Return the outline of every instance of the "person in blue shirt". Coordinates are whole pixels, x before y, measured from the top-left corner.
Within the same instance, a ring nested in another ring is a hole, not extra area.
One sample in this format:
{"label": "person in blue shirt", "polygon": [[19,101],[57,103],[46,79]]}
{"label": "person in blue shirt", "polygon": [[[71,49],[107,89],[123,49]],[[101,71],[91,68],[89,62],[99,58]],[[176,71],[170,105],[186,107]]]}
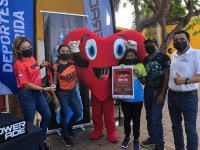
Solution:
{"label": "person in blue shirt", "polygon": [[147,74],[145,68],[143,64],[139,63],[136,50],[134,49],[127,49],[127,50],[124,55],[124,57],[120,63],[120,66],[129,65],[133,65],[133,72],[134,98],[132,99],[120,99],[121,101],[121,107],[124,114],[124,129],[125,137],[123,142],[122,143],[121,147],[125,148],[129,148],[128,147],[131,141],[130,136],[131,130],[131,126],[130,125],[132,119],[133,127],[133,133],[134,139],[133,144],[134,142],[133,150],[140,150],[140,146],[138,138],[139,138],[140,134],[140,124],[141,110],[143,105],[144,95],[142,85],[141,83],[145,84],[146,81],[145,77]]}

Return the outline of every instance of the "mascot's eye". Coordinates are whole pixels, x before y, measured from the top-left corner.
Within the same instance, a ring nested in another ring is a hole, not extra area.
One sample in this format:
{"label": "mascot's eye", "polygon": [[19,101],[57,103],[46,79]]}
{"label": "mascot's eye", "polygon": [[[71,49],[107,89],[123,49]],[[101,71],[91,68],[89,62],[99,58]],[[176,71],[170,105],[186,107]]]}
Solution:
{"label": "mascot's eye", "polygon": [[122,58],[124,54],[126,49],[125,48],[125,43],[124,39],[117,39],[114,44],[114,54],[117,59],[118,59]]}
{"label": "mascot's eye", "polygon": [[97,48],[96,43],[94,39],[89,39],[91,40],[87,40],[86,43],[86,53],[89,59],[94,60],[96,58],[97,54]]}

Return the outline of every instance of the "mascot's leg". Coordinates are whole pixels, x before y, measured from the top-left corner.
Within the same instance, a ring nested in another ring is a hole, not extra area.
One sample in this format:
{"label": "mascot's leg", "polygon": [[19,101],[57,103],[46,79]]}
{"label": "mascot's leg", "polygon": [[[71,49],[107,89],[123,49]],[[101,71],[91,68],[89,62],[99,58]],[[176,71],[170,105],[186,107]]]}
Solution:
{"label": "mascot's leg", "polygon": [[103,122],[102,118],[103,110],[103,102],[100,101],[91,93],[92,106],[92,110],[93,122],[95,130],[91,133],[90,137],[91,139],[96,140],[102,137],[103,135]]}
{"label": "mascot's leg", "polygon": [[113,101],[112,97],[107,98],[104,102],[103,100],[103,111],[104,115],[105,127],[107,130],[107,140],[111,142],[116,142],[118,141],[118,137],[116,133],[116,129],[114,115],[114,99]]}

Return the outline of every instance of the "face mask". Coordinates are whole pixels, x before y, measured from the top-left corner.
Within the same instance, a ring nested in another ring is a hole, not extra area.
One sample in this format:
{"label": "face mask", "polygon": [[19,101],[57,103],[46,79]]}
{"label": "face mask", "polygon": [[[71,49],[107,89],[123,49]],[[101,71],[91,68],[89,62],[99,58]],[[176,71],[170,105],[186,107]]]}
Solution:
{"label": "face mask", "polygon": [[70,56],[70,54],[64,53],[65,54],[60,54],[60,58],[64,61],[66,61]]}
{"label": "face mask", "polygon": [[135,63],[136,59],[137,58],[134,58],[130,59],[125,59],[126,64],[129,65],[133,65]]}
{"label": "face mask", "polygon": [[153,54],[156,50],[155,51],[155,46],[146,46],[145,48],[147,53],[149,54]]}
{"label": "face mask", "polygon": [[187,41],[183,41],[179,42],[173,43],[174,44],[174,48],[178,50],[179,52],[183,52],[188,45],[187,46]]}
{"label": "face mask", "polygon": [[25,57],[31,57],[32,53],[32,48],[29,49],[20,51],[22,52],[22,56]]}

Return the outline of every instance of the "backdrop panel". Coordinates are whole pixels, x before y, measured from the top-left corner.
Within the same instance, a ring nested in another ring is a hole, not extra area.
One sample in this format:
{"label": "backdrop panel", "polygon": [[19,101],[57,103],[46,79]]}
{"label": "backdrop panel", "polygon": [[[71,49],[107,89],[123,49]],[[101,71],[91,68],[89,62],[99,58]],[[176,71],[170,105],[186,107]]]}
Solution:
{"label": "backdrop panel", "polygon": [[[83,15],[70,14],[64,13],[58,13],[52,12],[40,11],[43,12],[44,32],[45,55],[45,59],[50,62],[54,64],[57,60],[57,50],[58,46],[62,43],[70,31],[74,30],[74,29],[87,27],[87,16]],[[89,93],[88,88],[81,85],[80,86],[80,91],[83,107],[83,119],[76,123],[79,124],[89,123],[90,121],[90,111]],[[48,129],[50,130],[60,128],[60,126],[56,121],[56,117],[55,108],[53,103],[52,101],[49,105],[52,115],[52,117],[50,121]]]}
{"label": "backdrop panel", "polygon": [[83,3],[85,15],[89,15],[87,27],[92,31],[101,37],[106,37],[114,33],[115,33],[115,18],[114,11],[112,3],[112,0],[83,0]]}
{"label": "backdrop panel", "polygon": [[13,71],[13,59],[12,48],[12,44],[15,38],[19,36],[25,36],[29,38],[32,42],[33,50],[35,46],[35,9],[36,4],[35,0],[6,0],[2,1],[2,0],[0,2],[0,42],[0,48],[1,46],[0,53],[0,95],[11,94],[17,94],[18,92],[16,81]]}

